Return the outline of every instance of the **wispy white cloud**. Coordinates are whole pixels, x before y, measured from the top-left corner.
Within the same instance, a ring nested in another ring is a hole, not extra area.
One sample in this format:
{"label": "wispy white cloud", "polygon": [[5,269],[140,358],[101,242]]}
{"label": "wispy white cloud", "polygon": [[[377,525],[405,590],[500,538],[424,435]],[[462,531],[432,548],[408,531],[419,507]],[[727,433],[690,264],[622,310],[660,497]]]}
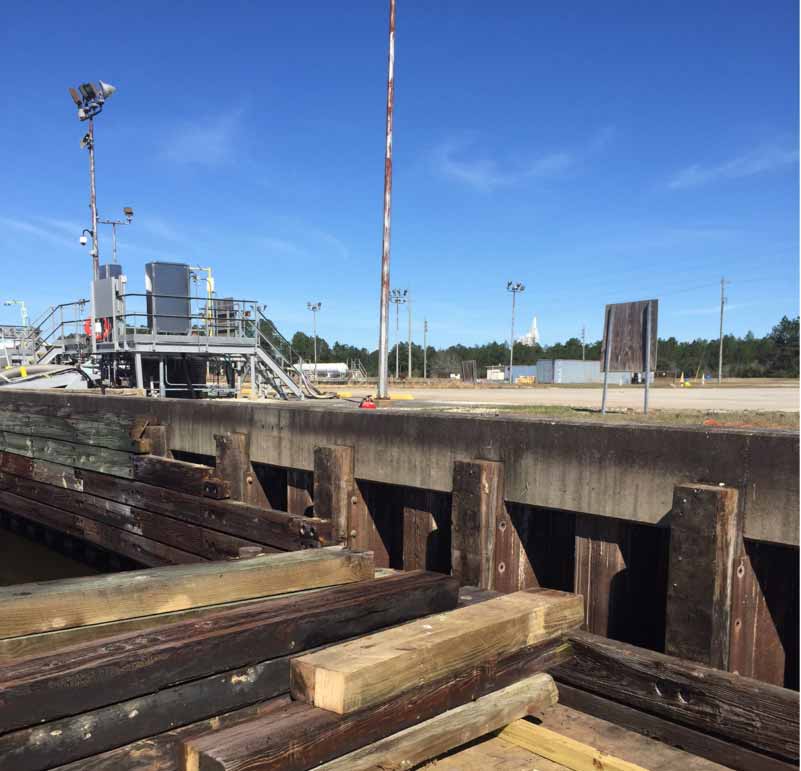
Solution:
{"label": "wispy white cloud", "polygon": [[60,220],[41,219],[31,220],[4,216],[0,216],[0,227],[10,230],[63,246],[67,245],[78,246],[78,238],[83,228],[75,224]]}
{"label": "wispy white cloud", "polygon": [[[716,315],[720,313],[720,305],[716,304],[694,308],[687,308],[675,311],[673,315],[682,316],[693,316]],[[726,304],[725,309],[726,313],[761,305],[757,302],[746,302],[742,303]]]}
{"label": "wispy white cloud", "polygon": [[799,153],[797,148],[772,145],[764,145],[749,152],[721,163],[708,165],[694,164],[680,170],[669,180],[668,185],[671,189],[681,189],[695,187],[717,181],[743,178],[777,170],[798,163]]}
{"label": "wispy white cloud", "polygon": [[435,149],[434,156],[436,169],[441,175],[479,190],[490,191],[497,188],[517,185],[533,179],[543,179],[557,177],[575,168],[588,156],[604,149],[614,138],[615,128],[610,126],[603,128],[590,137],[583,147],[559,150],[536,156],[519,152],[512,158],[502,162],[493,157],[478,154],[475,150],[476,142],[472,139],[452,140],[445,142]]}
{"label": "wispy white cloud", "polygon": [[174,162],[182,164],[193,164],[209,166],[218,166],[228,162],[234,157],[236,144],[240,136],[244,110],[240,108],[217,116],[200,118],[194,121],[185,123],[174,130],[167,140],[163,149],[164,156]]}
{"label": "wispy white cloud", "polygon": [[185,235],[171,223],[161,218],[148,215],[138,218],[137,223],[137,227],[142,229],[151,235],[161,240],[166,240],[176,242],[183,242],[187,240]]}

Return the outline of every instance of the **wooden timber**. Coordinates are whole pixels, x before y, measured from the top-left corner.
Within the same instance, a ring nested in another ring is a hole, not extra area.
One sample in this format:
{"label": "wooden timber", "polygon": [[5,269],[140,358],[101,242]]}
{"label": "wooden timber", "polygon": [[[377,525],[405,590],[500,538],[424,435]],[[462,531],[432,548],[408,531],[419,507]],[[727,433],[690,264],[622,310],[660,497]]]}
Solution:
{"label": "wooden timber", "polygon": [[453,469],[452,521],[452,572],[465,585],[473,585],[487,590],[493,587],[493,564],[496,524],[499,512],[504,507],[503,464],[492,461],[477,460],[473,461],[455,461]]}
{"label": "wooden timber", "polygon": [[451,577],[428,573],[408,573],[370,581],[363,581],[307,594],[299,601],[293,597],[270,600],[149,631],[110,638],[47,657],[30,659],[0,668],[0,733],[106,706],[171,686],[331,642],[418,617],[421,612],[436,613],[456,607],[459,589]]}
{"label": "wooden timber", "polygon": [[409,768],[506,726],[511,722],[551,707],[557,702],[557,690],[550,675],[540,673],[481,697],[474,701],[456,708],[317,767],[317,771],[369,771],[373,769],[397,767]]}
{"label": "wooden timber", "polygon": [[[784,762],[716,737],[697,729],[682,725],[635,708],[559,682],[558,686],[560,703],[579,711],[681,749],[696,756],[737,771],[791,771],[798,768],[798,764]],[[686,764],[677,767],[685,768]]]}
{"label": "wooden timber", "polygon": [[295,698],[344,715],[377,704],[413,687],[439,678],[492,657],[499,657],[553,637],[582,623],[583,615],[582,599],[575,595],[545,590],[534,593],[520,592],[501,596],[436,617],[418,620],[399,629],[374,634],[295,659],[292,669],[292,693]]}
{"label": "wooden timber", "polygon": [[742,514],[738,501],[738,491],[734,488],[706,485],[676,485],[671,516],[670,553],[666,619],[665,650],[668,654],[700,662],[724,670],[729,669],[732,591],[736,550],[742,536]]}
{"label": "wooden timber", "polygon": [[570,663],[555,670],[554,675],[558,681],[651,714],[695,729],[765,754],[796,763],[799,758],[799,693],[789,690],[583,632],[572,632],[567,635],[575,654]]}
{"label": "wooden timber", "polygon": [[643,767],[614,756],[601,752],[593,747],[551,730],[524,720],[516,720],[501,731],[498,737],[575,771],[632,771],[648,771]]}
{"label": "wooden timber", "polygon": [[[80,645],[117,635],[126,635],[134,632],[153,629],[192,619],[199,619],[219,612],[262,602],[264,598],[258,597],[250,599],[241,600],[206,606],[201,606],[179,611],[158,612],[151,615],[94,624],[89,624],[71,628],[16,637],[0,639],[0,664],[6,664],[23,659],[50,655],[56,652],[75,645]],[[291,593],[299,600],[305,591]],[[306,591],[319,591],[318,588]],[[282,597],[288,595],[274,595]]]}
{"label": "wooden timber", "polygon": [[49,405],[27,405],[24,412],[11,409],[0,409],[0,427],[5,431],[29,437],[33,436],[134,453],[148,453],[154,449],[146,429],[155,424],[157,419],[150,417],[132,418],[112,410],[90,417],[72,413],[69,409],[54,409]]}
{"label": "wooden timber", "polygon": [[206,559],[222,559],[237,556],[240,546],[256,545],[254,542],[174,518],[82,492],[54,486],[19,477],[0,471],[0,489],[103,523],[157,541],[161,542]]}
{"label": "wooden timber", "polygon": [[0,470],[19,476],[54,485],[82,491],[103,498],[172,517],[258,543],[289,550],[330,542],[330,522],[257,507],[234,501],[203,498],[152,485],[61,465],[27,458],[11,453],[0,453]]}
{"label": "wooden timber", "polygon": [[181,741],[210,734],[260,717],[279,717],[293,704],[289,696],[283,696],[219,715],[133,742],[97,755],[55,767],[50,771],[184,771],[184,754]]}
{"label": "wooden timber", "polygon": [[86,758],[141,739],[275,697],[289,690],[289,657],[281,657],[241,668],[224,672],[83,713],[12,732],[0,736],[0,768],[16,771],[43,771],[57,765]]}
{"label": "wooden timber", "polygon": [[250,434],[238,433],[227,433],[215,436],[216,451],[215,478],[222,480],[227,486],[228,495],[233,499],[264,508],[269,508],[269,503],[266,495],[252,466],[250,455]]}
{"label": "wooden timber", "polygon": [[336,547],[323,549],[267,555],[247,560],[198,564],[33,584],[17,585],[0,589],[0,637],[8,637],[105,622],[238,600],[366,580],[374,577],[371,554],[349,552]]}
{"label": "wooden timber", "polygon": [[191,553],[119,528],[106,525],[93,519],[71,513],[55,507],[14,494],[0,489],[0,507],[25,518],[67,534],[88,541],[111,551],[125,556],[145,565],[155,567],[197,562],[203,558]]}
{"label": "wooden timber", "polygon": [[492,658],[431,683],[417,687],[383,703],[344,716],[300,702],[293,702],[280,717],[255,719],[209,735],[183,742],[189,758],[198,757],[198,771],[244,771],[249,768],[264,771],[304,771],[358,749],[442,713],[460,706],[566,660],[569,656],[569,646],[560,642],[550,642],[532,647],[503,658]]}
{"label": "wooden timber", "polygon": [[134,477],[133,460],[136,456],[124,451],[34,436],[28,436],[0,430],[0,450],[32,458],[51,461],[77,468],[93,470],[114,476],[129,478]]}

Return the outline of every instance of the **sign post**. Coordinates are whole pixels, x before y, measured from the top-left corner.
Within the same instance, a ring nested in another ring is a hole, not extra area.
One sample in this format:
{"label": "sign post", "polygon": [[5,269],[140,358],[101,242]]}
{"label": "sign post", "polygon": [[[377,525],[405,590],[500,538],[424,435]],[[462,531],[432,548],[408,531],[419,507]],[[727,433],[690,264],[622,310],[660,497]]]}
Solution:
{"label": "sign post", "polygon": [[657,354],[657,333],[658,299],[626,303],[612,304],[606,306],[602,357],[604,373],[601,413],[605,414],[607,405],[608,377],[610,371],[639,372],[644,374],[644,414],[648,413],[651,370],[656,368]]}

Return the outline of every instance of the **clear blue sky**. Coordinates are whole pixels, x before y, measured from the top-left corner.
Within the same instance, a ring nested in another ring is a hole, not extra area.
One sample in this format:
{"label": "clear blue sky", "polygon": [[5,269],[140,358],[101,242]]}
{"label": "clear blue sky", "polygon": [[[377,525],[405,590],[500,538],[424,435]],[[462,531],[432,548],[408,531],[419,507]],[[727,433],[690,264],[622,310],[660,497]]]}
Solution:
{"label": "clear blue sky", "polygon": [[[578,336],[585,322],[590,340],[600,336],[605,302],[660,297],[660,336],[716,337],[719,277],[730,277],[727,332],[764,334],[783,314],[796,315],[799,307],[798,6],[793,0],[674,2],[505,2],[398,0],[392,255],[392,285],[412,290],[416,339],[427,316],[434,346],[507,339],[510,302],[506,280],[523,281],[518,332],[537,314],[544,343]],[[117,216],[125,204],[136,208],[134,224],[120,232],[120,256],[133,291],[142,291],[144,262],[161,259],[214,265],[219,293],[259,298],[285,332],[312,328],[306,301],[321,300],[320,334],[375,349],[377,340],[387,43],[384,1],[63,3],[5,4],[0,35],[0,78],[6,99],[0,127],[4,177],[0,192],[0,298],[22,297],[35,313],[51,303],[87,296],[91,260],[77,238],[89,224],[86,153],[78,148],[85,126],[78,121],[66,87],[101,78],[119,87],[97,122],[98,201],[102,216]],[[110,232],[103,232],[101,257],[110,259]],[[17,312],[0,307],[0,320],[14,321]]]}

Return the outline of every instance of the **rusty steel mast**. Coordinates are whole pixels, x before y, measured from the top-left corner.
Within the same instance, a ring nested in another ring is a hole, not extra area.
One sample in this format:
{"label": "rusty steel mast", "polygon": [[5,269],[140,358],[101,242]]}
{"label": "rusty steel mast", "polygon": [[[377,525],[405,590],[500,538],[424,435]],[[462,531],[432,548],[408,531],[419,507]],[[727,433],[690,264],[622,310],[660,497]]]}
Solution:
{"label": "rusty steel mast", "polygon": [[392,140],[394,93],[395,14],[396,10],[396,0],[389,0],[389,38],[386,127],[384,198],[383,207],[383,226],[381,272],[380,311],[379,353],[378,370],[378,399],[388,399],[388,325],[390,282],[390,234],[392,171]]}

